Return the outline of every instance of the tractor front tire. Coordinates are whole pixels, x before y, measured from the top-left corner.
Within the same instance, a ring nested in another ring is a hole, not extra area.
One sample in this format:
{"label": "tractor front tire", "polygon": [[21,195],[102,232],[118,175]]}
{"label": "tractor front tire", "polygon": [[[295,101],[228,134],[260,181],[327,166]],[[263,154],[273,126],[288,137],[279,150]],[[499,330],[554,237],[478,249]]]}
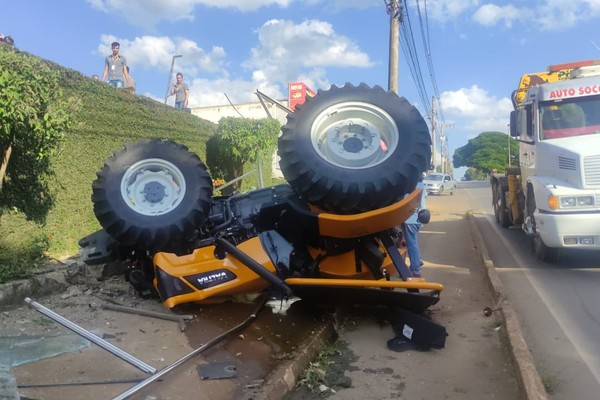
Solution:
{"label": "tractor front tire", "polygon": [[92,185],[93,191],[92,198],[95,214],[102,227],[119,242],[142,250],[157,251],[176,249],[189,241],[206,219],[210,209],[212,190],[212,181],[203,163],[197,155],[189,151],[187,147],[179,145],[172,141],[151,140],[128,144],[105,160],[103,168],[97,172],[97,178]]}

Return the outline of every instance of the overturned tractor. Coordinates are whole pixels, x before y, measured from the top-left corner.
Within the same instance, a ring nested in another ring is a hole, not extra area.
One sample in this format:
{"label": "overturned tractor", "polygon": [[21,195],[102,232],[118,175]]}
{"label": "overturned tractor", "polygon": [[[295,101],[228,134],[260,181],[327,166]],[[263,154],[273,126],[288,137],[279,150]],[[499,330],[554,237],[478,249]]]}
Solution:
{"label": "overturned tractor", "polygon": [[[438,301],[443,285],[413,278],[404,261],[405,251],[400,245],[397,227],[418,209],[420,190],[415,190],[420,174],[430,165],[431,143],[427,125],[417,110],[404,99],[379,87],[347,85],[320,92],[289,115],[278,143],[281,169],[288,183],[231,196],[212,197],[212,181],[203,162],[186,148],[171,141],[152,140],[129,144],[108,158],[93,184],[94,212],[103,229],[80,240],[80,253],[87,264],[97,264],[122,259],[127,266],[127,278],[139,291],[156,291],[167,308],[190,302],[215,303],[224,301],[236,294],[274,290],[287,297],[294,295],[310,301],[328,304],[339,302],[394,305],[408,311],[421,312]],[[423,210],[424,223],[428,212]]]}

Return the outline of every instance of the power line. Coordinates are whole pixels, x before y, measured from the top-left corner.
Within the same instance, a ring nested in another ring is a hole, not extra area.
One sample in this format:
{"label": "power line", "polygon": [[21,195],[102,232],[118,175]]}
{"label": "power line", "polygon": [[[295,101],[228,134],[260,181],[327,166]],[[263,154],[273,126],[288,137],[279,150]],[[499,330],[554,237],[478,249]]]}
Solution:
{"label": "power line", "polygon": [[[440,154],[444,163],[448,162],[449,157],[448,150],[448,138],[443,129],[448,126],[445,121],[432,55],[428,13],[426,0],[415,0],[412,10],[416,10],[417,14],[422,45],[422,50],[417,48],[413,26],[407,0],[402,0],[402,5],[396,8],[400,25],[400,47],[416,88],[417,93],[425,113],[431,123],[433,146],[434,152],[439,138],[440,144]],[[426,83],[424,77],[424,72],[420,60],[424,56],[426,64],[430,82]],[[392,3],[398,5],[398,0],[384,0],[389,14]],[[434,96],[429,97],[428,88],[433,90]],[[433,159],[435,163],[435,154]]]}
{"label": "power line", "polygon": [[418,94],[430,120],[431,118],[431,108],[429,104],[429,98],[423,77],[413,33],[412,25],[407,5],[406,0],[403,0],[404,7],[403,8],[405,14],[401,25],[402,33],[400,42],[402,50],[408,65],[417,89]]}
{"label": "power line", "polygon": [[423,17],[421,12],[421,8],[419,0],[417,0],[416,3],[419,19],[423,44],[428,66],[429,74],[436,98],[437,98],[440,114],[440,119],[444,122],[443,110],[441,106],[440,99],[440,95],[435,74],[433,60],[432,62],[430,39],[428,19],[427,11],[426,0],[424,0],[424,7],[425,21],[423,21]]}

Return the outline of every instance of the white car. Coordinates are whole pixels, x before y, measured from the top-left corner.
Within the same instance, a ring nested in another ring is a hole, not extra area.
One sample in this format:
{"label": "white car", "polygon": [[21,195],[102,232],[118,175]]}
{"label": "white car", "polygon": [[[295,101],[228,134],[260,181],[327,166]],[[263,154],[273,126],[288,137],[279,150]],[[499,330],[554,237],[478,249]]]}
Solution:
{"label": "white car", "polygon": [[423,183],[426,189],[428,194],[434,194],[441,195],[445,192],[449,192],[452,196],[456,187],[456,182],[451,175],[447,174],[439,173],[430,173],[423,179]]}

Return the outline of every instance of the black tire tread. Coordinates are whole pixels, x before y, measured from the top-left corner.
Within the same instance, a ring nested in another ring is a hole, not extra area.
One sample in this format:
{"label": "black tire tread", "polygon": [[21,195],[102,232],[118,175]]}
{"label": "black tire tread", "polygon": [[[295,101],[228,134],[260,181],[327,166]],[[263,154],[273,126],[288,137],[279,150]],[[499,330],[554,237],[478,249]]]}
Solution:
{"label": "black tire tread", "polygon": [[[418,111],[407,100],[377,86],[372,88],[363,83],[358,86],[347,84],[341,88],[334,85],[327,91],[320,90],[314,98],[308,99],[305,104],[297,107],[295,112],[288,115],[288,119],[278,143],[278,149],[281,160],[280,165],[284,176],[297,193],[310,203],[324,210],[344,214],[358,213],[384,207],[400,199],[415,188],[421,174],[429,164],[431,155],[431,140],[427,125]],[[310,133],[305,129],[324,108],[349,100],[369,102],[376,105],[389,113],[398,125],[400,141],[397,157],[390,157],[380,164],[363,169],[351,170],[340,167],[336,167],[319,157],[313,149],[302,149],[301,141],[310,140]]]}
{"label": "black tire tread", "polygon": [[[184,244],[193,236],[196,229],[205,222],[211,205],[212,181],[202,160],[186,147],[169,140],[153,140],[129,143],[105,160],[104,166],[97,172],[97,178],[92,185],[92,199],[94,212],[100,224],[107,232],[121,243],[143,249],[156,251],[172,249]],[[136,213],[125,204],[120,193],[120,185],[121,179],[129,166],[146,158],[164,158],[175,164],[183,171],[186,182],[186,193],[183,200],[176,209],[162,216],[146,216]]]}

